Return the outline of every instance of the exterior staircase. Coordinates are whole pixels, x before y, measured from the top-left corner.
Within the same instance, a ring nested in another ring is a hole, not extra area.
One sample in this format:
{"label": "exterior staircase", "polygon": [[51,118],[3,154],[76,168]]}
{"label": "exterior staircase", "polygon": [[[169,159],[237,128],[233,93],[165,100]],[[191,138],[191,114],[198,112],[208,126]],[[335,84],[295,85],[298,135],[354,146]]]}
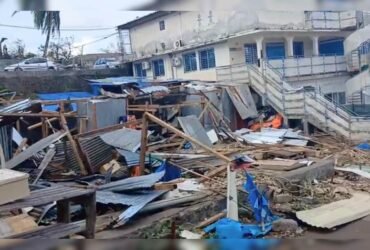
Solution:
{"label": "exterior staircase", "polygon": [[327,132],[341,135],[351,140],[360,141],[370,139],[370,117],[363,117],[357,116],[350,111],[329,101],[323,96],[314,91],[307,91],[303,88],[299,89],[295,89],[288,83],[284,81],[282,76],[278,71],[273,69],[267,62],[263,61],[261,67],[254,65],[248,65],[244,64],[219,67],[217,69],[217,80],[220,82],[228,82],[248,84],[253,89],[261,96],[264,103],[272,106],[275,110],[283,115],[288,119],[301,119]]}

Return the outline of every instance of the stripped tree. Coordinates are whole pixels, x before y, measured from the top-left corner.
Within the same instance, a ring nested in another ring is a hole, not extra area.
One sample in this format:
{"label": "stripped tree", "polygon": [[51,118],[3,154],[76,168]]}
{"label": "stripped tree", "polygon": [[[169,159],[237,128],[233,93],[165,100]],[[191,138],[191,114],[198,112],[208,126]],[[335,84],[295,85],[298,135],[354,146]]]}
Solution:
{"label": "stripped tree", "polygon": [[55,35],[56,34],[60,35],[60,12],[58,11],[35,11],[33,12],[34,16],[34,24],[37,29],[41,30],[43,34],[46,34],[46,39],[44,47],[43,56],[46,57],[47,55],[48,49],[49,47],[50,37]]}

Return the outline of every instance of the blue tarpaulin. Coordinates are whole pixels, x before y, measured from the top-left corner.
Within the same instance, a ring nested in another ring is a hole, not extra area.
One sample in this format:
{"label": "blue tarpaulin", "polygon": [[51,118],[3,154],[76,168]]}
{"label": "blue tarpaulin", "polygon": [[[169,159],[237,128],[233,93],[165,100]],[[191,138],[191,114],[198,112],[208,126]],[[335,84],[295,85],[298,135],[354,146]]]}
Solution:
{"label": "blue tarpaulin", "polygon": [[181,169],[180,169],[177,167],[172,165],[166,161],[163,161],[161,165],[157,168],[155,172],[160,172],[165,171],[165,174],[161,180],[161,181],[165,182],[180,178],[181,176]]}
{"label": "blue tarpaulin", "polygon": [[354,148],[366,151],[370,151],[370,144],[366,143],[363,143],[358,145]]}
{"label": "blue tarpaulin", "polygon": [[270,223],[264,226],[263,230],[259,225],[248,224],[244,224],[227,218],[224,218],[211,225],[205,228],[204,231],[207,233],[214,231],[216,232],[216,237],[219,239],[239,239],[251,237],[253,238],[263,236],[267,234],[272,228],[272,224]]}
{"label": "blue tarpaulin", "polygon": [[[87,92],[62,92],[58,93],[43,93],[37,94],[39,99],[42,100],[72,100],[95,97],[93,96],[96,96],[92,94]],[[42,110],[52,111],[56,111],[59,106],[60,105],[45,105]],[[77,105],[73,103],[72,102],[72,107],[73,111],[77,111]]]}
{"label": "blue tarpaulin", "polygon": [[269,207],[268,200],[265,195],[260,193],[257,188],[253,180],[253,177],[248,174],[246,174],[247,180],[244,186],[245,189],[248,193],[248,204],[252,207],[255,220],[259,223],[259,225],[247,224],[243,224],[239,222],[226,218],[224,218],[209,226],[203,230],[207,233],[215,231],[217,239],[241,239],[250,237],[254,238],[262,236],[267,234],[272,228],[272,222],[279,218],[273,215]]}
{"label": "blue tarpaulin", "polygon": [[255,184],[251,175],[247,174],[246,176],[247,180],[244,186],[245,189],[248,193],[248,199],[249,203],[253,210],[253,212],[255,219],[258,223],[265,223],[263,224],[269,223],[275,220],[276,218],[272,213],[270,209],[269,210],[269,205],[268,200],[265,195],[260,193],[257,188]]}

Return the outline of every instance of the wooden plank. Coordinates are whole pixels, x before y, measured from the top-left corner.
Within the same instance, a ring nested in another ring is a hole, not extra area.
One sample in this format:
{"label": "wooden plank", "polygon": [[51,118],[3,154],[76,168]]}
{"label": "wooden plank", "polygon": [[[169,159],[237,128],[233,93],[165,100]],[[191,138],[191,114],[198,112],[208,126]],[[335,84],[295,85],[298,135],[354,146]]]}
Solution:
{"label": "wooden plank", "polygon": [[33,184],[36,184],[46,168],[54,156],[55,156],[56,152],[55,148],[50,148],[43,159],[37,170],[39,171],[37,175],[37,176],[33,182]]}
{"label": "wooden plank", "polygon": [[70,212],[70,201],[68,200],[59,200],[61,201],[57,201],[57,222],[60,223],[70,223],[71,219]]}
{"label": "wooden plank", "polygon": [[54,186],[47,188],[38,190],[31,192],[30,196],[26,198],[10,203],[6,204],[0,206],[0,212],[10,211],[10,210],[36,206],[43,205],[54,202],[55,201],[73,198],[74,197],[78,197],[90,194],[96,191],[92,189],[85,189],[69,187],[62,186],[58,186]]}
{"label": "wooden plank", "polygon": [[219,153],[213,149],[205,145],[193,138],[187,135],[181,131],[163,121],[149,113],[145,113],[145,117],[146,116],[152,121],[158,124],[176,134],[180,137],[193,143],[204,149],[206,151],[214,155],[228,163],[232,161],[232,159],[224,155]]}
{"label": "wooden plank", "polygon": [[212,224],[220,219],[225,217],[226,216],[226,212],[223,212],[219,213],[205,220],[197,225],[196,228],[203,228],[207,226]]}
{"label": "wooden plank", "polygon": [[22,151],[24,147],[26,147],[28,140],[27,138],[23,138],[19,146],[15,152],[13,157],[19,155]]}
{"label": "wooden plank", "polygon": [[80,156],[80,152],[79,151],[76,143],[71,134],[67,125],[67,122],[64,116],[65,115],[61,113],[60,116],[60,120],[62,128],[66,131],[67,134],[66,134],[71,144],[72,151],[74,152],[76,159],[80,168],[81,174],[83,175],[87,175],[87,172],[84,164]]}
{"label": "wooden plank", "polygon": [[145,114],[149,114],[147,113],[144,114],[143,118],[143,125],[141,135],[140,155],[140,173],[141,175],[144,173],[145,167],[145,157],[147,148],[148,126],[148,120],[146,115]]}
{"label": "wooden plank", "polygon": [[70,224],[58,223],[60,224],[55,224],[51,226],[44,227],[34,230],[27,232],[22,233],[9,236],[8,239],[44,239],[48,240],[53,239],[58,239],[66,237],[72,234],[74,234],[80,232],[81,230],[80,226],[75,224]]}
{"label": "wooden plank", "polygon": [[86,226],[85,237],[88,239],[94,239],[95,237],[96,217],[96,196],[95,191],[94,193],[84,197],[84,201],[83,204],[85,208],[86,218]]}
{"label": "wooden plank", "polygon": [[291,160],[261,160],[253,163],[253,165],[258,165],[259,170],[260,169],[273,170],[288,171],[299,168],[304,166],[306,165],[298,162],[299,161]]}

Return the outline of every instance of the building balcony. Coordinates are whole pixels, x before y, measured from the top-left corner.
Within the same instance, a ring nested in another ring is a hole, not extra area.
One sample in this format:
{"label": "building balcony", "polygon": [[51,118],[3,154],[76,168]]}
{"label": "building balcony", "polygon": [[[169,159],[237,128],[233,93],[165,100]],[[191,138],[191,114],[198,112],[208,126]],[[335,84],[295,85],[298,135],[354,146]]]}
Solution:
{"label": "building balcony", "polygon": [[290,58],[269,60],[268,62],[272,68],[279,71],[284,78],[291,77],[297,77],[314,75],[321,74],[326,74],[343,72],[347,72],[347,64],[345,56],[335,56],[327,56],[305,57]]}

